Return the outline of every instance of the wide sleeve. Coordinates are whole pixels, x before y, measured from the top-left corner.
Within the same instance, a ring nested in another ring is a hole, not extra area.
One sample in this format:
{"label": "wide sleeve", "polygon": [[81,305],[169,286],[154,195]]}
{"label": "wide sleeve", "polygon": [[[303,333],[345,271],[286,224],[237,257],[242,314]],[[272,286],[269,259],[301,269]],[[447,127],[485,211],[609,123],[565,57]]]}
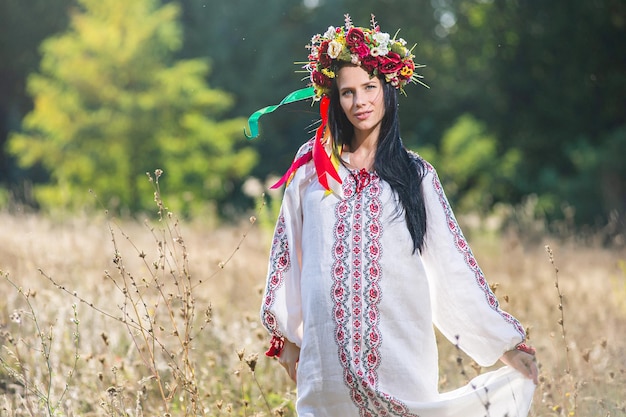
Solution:
{"label": "wide sleeve", "polygon": [[[260,314],[262,323],[272,337],[270,349],[267,353],[268,356],[278,356],[282,348],[282,342],[284,338],[300,346],[302,339],[302,303],[300,290],[302,225],[303,221],[300,195],[303,184],[303,177],[306,170],[304,166],[296,171],[286,186],[280,210],[273,236],[269,259],[267,276]],[[296,160],[304,154],[311,147],[307,143],[299,150]]]}
{"label": "wide sleeve", "polygon": [[427,218],[427,227],[425,244],[421,255],[428,277],[431,296],[434,323],[443,334],[482,366],[491,366],[507,351],[512,349],[525,340],[525,332],[520,323],[511,315],[501,310],[497,299],[491,290],[456,220],[434,168],[426,163],[427,172],[422,182]]}

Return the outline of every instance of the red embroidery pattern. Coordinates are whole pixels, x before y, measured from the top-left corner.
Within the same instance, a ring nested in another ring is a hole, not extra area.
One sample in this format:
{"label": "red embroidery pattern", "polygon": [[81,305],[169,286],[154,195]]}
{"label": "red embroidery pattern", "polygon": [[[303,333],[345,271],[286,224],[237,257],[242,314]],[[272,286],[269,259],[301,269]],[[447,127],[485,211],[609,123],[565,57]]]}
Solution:
{"label": "red embroidery pattern", "polygon": [[[270,254],[271,263],[268,281],[262,308],[261,319],[263,325],[272,335],[269,348],[266,353],[267,356],[274,357],[280,356],[284,345],[284,338],[278,327],[276,318],[271,308],[275,301],[277,291],[283,283],[284,279],[284,274],[289,268],[291,263],[289,253],[289,246],[286,231],[284,215],[281,211],[277,224],[272,244],[272,248]],[[292,165],[284,176],[274,185],[270,188],[276,188],[286,181],[288,186],[296,171],[310,160],[314,139],[314,137],[300,147]]]}
{"label": "red embroidery pattern", "polygon": [[433,186],[438,195],[441,204],[446,214],[446,218],[449,230],[452,233],[455,244],[459,252],[463,254],[466,263],[473,272],[477,283],[484,293],[489,306],[496,311],[508,322],[512,324],[520,335],[525,339],[525,332],[520,322],[515,319],[514,317],[500,309],[497,299],[491,290],[482,271],[479,266],[455,218],[437,174],[433,166],[424,161],[427,170],[433,174]]}
{"label": "red embroidery pattern", "polygon": [[382,206],[380,197],[382,190],[379,177],[375,174],[370,174],[364,171],[348,176],[343,183],[343,188],[345,199],[338,203],[335,210],[336,218],[334,230],[334,238],[331,298],[333,302],[333,317],[336,323],[335,335],[340,363],[343,368],[344,382],[350,391],[351,399],[358,408],[361,417],[390,416],[418,417],[410,412],[404,403],[380,390],[377,370],[381,362],[380,349],[382,341],[380,330],[379,304],[382,296],[379,283],[382,273],[379,262],[381,251],[380,239],[382,232],[380,221]]}
{"label": "red embroidery pattern", "polygon": [[291,264],[289,253],[289,246],[286,231],[285,219],[283,214],[281,213],[278,219],[272,243],[270,255],[271,260],[268,280],[264,298],[261,319],[264,326],[275,336],[280,338],[282,335],[278,328],[277,322],[275,316],[270,310],[275,301],[276,292],[282,285],[284,281],[284,274],[290,268]]}

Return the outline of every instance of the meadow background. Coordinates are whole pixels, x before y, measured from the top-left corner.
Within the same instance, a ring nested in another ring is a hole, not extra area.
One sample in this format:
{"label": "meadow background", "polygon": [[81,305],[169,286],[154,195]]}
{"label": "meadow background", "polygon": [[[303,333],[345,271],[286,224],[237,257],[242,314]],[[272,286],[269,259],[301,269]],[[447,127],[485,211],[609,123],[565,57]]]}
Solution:
{"label": "meadow background", "polygon": [[[626,416],[626,208],[626,125],[624,117],[626,90],[626,4],[620,0],[335,0],[177,0],[0,0],[0,416],[214,416],[293,415],[294,387],[277,364],[263,356],[268,340],[258,321],[259,301],[280,193],[267,189],[282,174],[319,119],[316,107],[303,101],[263,118],[259,139],[245,139],[246,116],[305,85],[299,71],[311,35],[342,24],[347,12],[358,26],[368,26],[373,12],[382,29],[416,44],[414,51],[429,89],[413,85],[401,99],[402,141],[435,165],[469,242],[503,306],[527,325],[531,343],[537,347],[541,374],[532,416]],[[441,340],[441,390],[453,389],[481,370],[451,344]]]}
{"label": "meadow background", "polygon": [[[53,220],[42,215],[1,213],[2,228],[0,254],[2,298],[0,308],[2,350],[0,357],[0,411],[1,416],[183,416],[252,416],[273,415],[294,416],[294,386],[279,365],[263,355],[269,338],[257,319],[271,235],[266,206],[262,206],[238,225],[216,226],[202,221],[178,222],[175,215],[151,216],[142,221],[118,220],[104,214]],[[541,377],[530,416],[621,416],[626,414],[626,343],[626,249],[602,247],[603,236],[561,239],[546,236],[524,239],[522,230],[510,229],[504,233],[472,227],[473,219],[461,219],[480,264],[500,300],[502,308],[516,315],[528,329],[530,343],[536,347]],[[483,370],[447,341],[440,338],[441,391],[456,388]]]}

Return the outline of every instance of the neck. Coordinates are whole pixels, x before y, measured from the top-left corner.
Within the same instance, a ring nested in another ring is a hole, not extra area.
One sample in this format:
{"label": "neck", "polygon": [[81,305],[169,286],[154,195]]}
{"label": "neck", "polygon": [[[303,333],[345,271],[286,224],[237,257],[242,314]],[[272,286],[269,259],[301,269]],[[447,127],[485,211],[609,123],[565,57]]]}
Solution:
{"label": "neck", "polygon": [[369,171],[373,171],[374,162],[377,148],[378,136],[377,134],[371,133],[367,135],[361,134],[357,134],[363,132],[355,132],[355,135],[350,146],[344,146],[344,150],[349,156],[349,166],[358,170],[365,169]]}

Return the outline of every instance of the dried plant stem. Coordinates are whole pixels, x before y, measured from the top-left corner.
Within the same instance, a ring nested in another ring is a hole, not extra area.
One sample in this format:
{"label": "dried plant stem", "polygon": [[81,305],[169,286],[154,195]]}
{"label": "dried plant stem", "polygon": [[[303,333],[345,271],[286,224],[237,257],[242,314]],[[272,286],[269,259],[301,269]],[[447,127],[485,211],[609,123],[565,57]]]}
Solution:
{"label": "dried plant stem", "polygon": [[[23,289],[10,279],[9,275],[0,271],[2,278],[17,290],[28,306],[29,316],[32,321],[36,331],[36,337],[40,343],[40,348],[30,345],[23,339],[18,340],[29,348],[39,352],[44,360],[46,372],[43,390],[35,382],[31,383],[28,369],[24,366],[24,362],[21,358],[17,342],[12,343],[16,350],[10,353],[17,363],[12,365],[0,357],[0,363],[10,376],[23,385],[24,389],[37,397],[45,407],[49,416],[55,415],[67,393],[78,366],[79,358],[79,323],[76,305],[72,305],[73,311],[72,321],[75,327],[73,334],[74,358],[72,366],[68,373],[65,385],[57,400],[53,401],[53,389],[55,370],[51,362],[53,338],[53,325],[45,332],[39,320],[38,315],[31,301],[32,293]],[[24,403],[31,415],[36,415],[30,402],[25,399]]]}
{"label": "dried plant stem", "polygon": [[271,416],[272,410],[268,400],[258,380],[254,371],[252,371],[252,376],[255,383],[259,390],[264,401],[266,407]]}
{"label": "dried plant stem", "polygon": [[[212,322],[212,308],[210,304],[201,307],[202,317],[196,318],[198,286],[222,272],[239,251],[266,204],[263,200],[230,254],[209,273],[202,272],[203,280],[192,278],[187,248],[178,219],[168,210],[161,198],[159,179],[162,172],[158,169],[153,176],[147,175],[154,188],[154,199],[158,208],[158,226],[144,222],[156,244],[155,259],[150,259],[133,241],[114,217],[106,218],[110,237],[113,269],[103,272],[107,288],[116,301],[112,304],[94,303],[96,295],[80,294],[41,269],[39,273],[63,295],[74,298],[72,324],[72,369],[67,373],[66,386],[57,386],[60,375],[55,362],[51,361],[51,348],[53,344],[53,327],[46,331],[36,317],[29,299],[35,296],[12,284],[26,300],[35,319],[32,324],[36,333],[35,340],[16,339],[3,349],[7,351],[7,356],[0,356],[0,368],[29,395],[20,398],[25,415],[56,415],[63,410],[71,416],[70,402],[61,403],[70,393],[69,382],[78,375],[80,337],[77,306],[85,305],[98,315],[113,320],[123,337],[118,345],[127,348],[125,359],[115,352],[112,380],[105,383],[106,372],[98,372],[98,384],[105,396],[99,404],[107,416],[128,416],[132,393],[126,379],[131,372],[138,372],[140,389],[134,394],[134,414],[138,417],[142,415],[177,415],[190,417],[212,415],[210,408],[203,403],[213,396],[212,387],[205,382],[205,369],[197,359],[206,360],[206,351],[195,340]],[[253,414],[252,401],[248,396],[256,389],[243,381],[240,390],[242,401],[236,415],[248,416]],[[275,414],[270,404],[276,399],[266,396],[254,370],[257,358],[255,353],[245,359],[252,372],[254,383],[259,390],[268,413]],[[46,361],[46,366],[31,367],[30,357],[23,357],[23,344],[32,353]],[[110,363],[106,355],[97,357],[101,364]],[[109,347],[109,337],[104,333],[100,333],[104,343]],[[136,255],[141,259],[138,264],[129,261]],[[229,414],[234,411],[230,402],[225,409]],[[126,366],[127,360],[132,361],[132,371]],[[51,396],[59,397],[59,401],[51,402]],[[40,369],[36,376],[30,369]],[[216,402],[221,410],[222,399]],[[222,380],[216,390],[221,391]]]}
{"label": "dried plant stem", "polygon": [[[210,279],[214,277],[224,269],[228,263],[232,260],[236,253],[240,250],[241,246],[249,234],[256,222],[259,214],[263,210],[266,205],[265,199],[263,199],[257,210],[255,216],[251,216],[249,220],[249,224],[247,228],[242,235],[236,246],[227,258],[223,261],[218,264],[219,269],[213,272],[209,277]],[[194,289],[204,282],[200,280],[191,288]]]}
{"label": "dried plant stem", "polygon": [[558,296],[559,303],[558,308],[560,313],[560,317],[558,321],[561,330],[561,334],[565,351],[566,367],[565,372],[570,384],[570,392],[565,395],[570,397],[572,402],[572,408],[568,415],[576,415],[578,407],[578,383],[573,378],[570,360],[570,348],[567,338],[567,334],[565,326],[564,311],[564,297],[559,284],[559,269],[555,261],[554,253],[549,245],[545,245],[545,249],[548,255],[549,259],[554,271],[554,281]]}
{"label": "dried plant stem", "polygon": [[548,254],[550,263],[553,266],[554,272],[555,287],[557,291],[559,301],[558,308],[560,313],[560,317],[558,323],[560,327],[566,355],[566,367],[565,371],[568,375],[571,373],[570,358],[569,356],[570,350],[569,346],[567,342],[567,335],[565,326],[564,313],[564,298],[560,288],[559,281],[559,269],[556,265],[553,252],[550,246],[546,244],[545,249]]}

